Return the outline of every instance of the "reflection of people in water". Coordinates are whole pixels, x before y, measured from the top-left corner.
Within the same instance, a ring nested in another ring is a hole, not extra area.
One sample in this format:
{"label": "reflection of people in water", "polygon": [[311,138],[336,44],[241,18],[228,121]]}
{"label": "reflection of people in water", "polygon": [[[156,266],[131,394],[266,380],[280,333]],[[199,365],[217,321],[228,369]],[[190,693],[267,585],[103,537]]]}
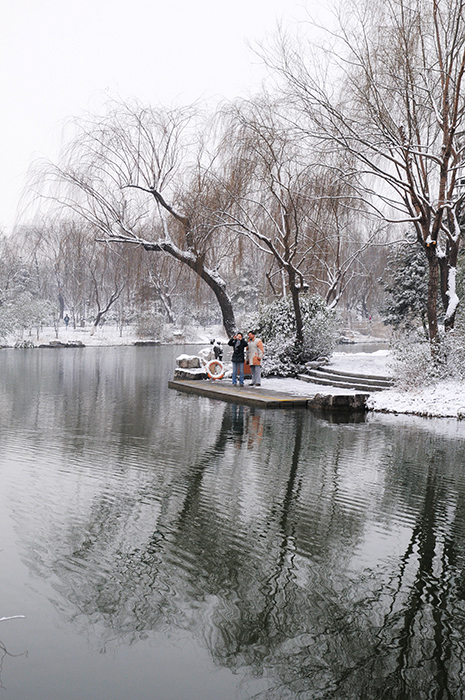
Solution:
{"label": "reflection of people in water", "polygon": [[243,440],[244,430],[244,406],[242,405],[231,404],[231,433],[235,443],[238,447],[242,444]]}
{"label": "reflection of people in water", "polygon": [[261,416],[253,411],[252,408],[250,415],[248,425],[248,449],[251,449],[255,443],[259,444],[263,436],[263,421]]}
{"label": "reflection of people in water", "polygon": [[232,438],[236,446],[239,447],[247,440],[247,449],[251,449],[255,445],[259,444],[263,436],[263,421],[260,412],[255,412],[255,409],[246,406],[234,404],[229,404],[226,408],[224,416],[222,429],[227,431]]}

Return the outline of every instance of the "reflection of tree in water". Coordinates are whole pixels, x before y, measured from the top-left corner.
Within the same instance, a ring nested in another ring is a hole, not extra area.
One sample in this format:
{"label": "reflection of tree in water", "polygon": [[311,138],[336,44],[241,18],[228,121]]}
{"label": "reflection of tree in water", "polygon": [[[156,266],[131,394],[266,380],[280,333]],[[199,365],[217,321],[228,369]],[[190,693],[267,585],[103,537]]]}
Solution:
{"label": "reflection of tree in water", "polygon": [[[5,690],[2,680],[2,676],[4,661],[6,657],[12,657],[27,656],[27,651],[15,654],[11,653],[7,648],[3,641],[0,639],[0,690]],[[25,616],[20,615],[14,616],[4,617],[0,618],[0,622],[1,622],[18,618],[22,618]]]}
{"label": "reflection of tree in water", "polygon": [[0,639],[0,689],[4,691],[5,688],[3,684],[2,679],[3,666],[5,657],[10,655],[6,647],[2,641]]}
{"label": "reflection of tree in water", "polygon": [[[459,579],[463,577],[464,525],[456,529],[457,521],[463,520],[463,489],[456,503],[450,503],[443,478],[438,477],[448,457],[432,449],[429,454],[430,463],[410,540],[392,572],[390,580],[370,586],[369,581],[377,572],[365,572],[365,580],[358,580],[358,588],[345,591],[334,608],[336,625],[325,629],[324,662],[328,681],[322,687],[322,693],[310,697],[365,698],[463,698],[462,686],[464,653],[463,637],[464,619]],[[412,484],[412,488],[418,501],[418,484]],[[353,607],[344,609],[344,601],[350,602]],[[459,568],[456,552],[461,552]],[[428,446],[423,454],[428,456]]]}
{"label": "reflection of tree in water", "polygon": [[[401,558],[396,580],[392,580],[391,603],[378,633],[378,643],[370,650],[369,665],[374,678],[382,678],[384,683],[383,698],[463,698],[464,645],[462,639],[465,619],[460,584],[464,574],[464,540],[463,525],[456,529],[457,519],[463,520],[463,491],[460,495],[461,502],[450,504],[440,471],[448,456],[440,451],[435,451],[426,470],[426,481],[422,499],[406,550]],[[389,669],[382,661],[391,649],[392,659]]]}
{"label": "reflection of tree in water", "polygon": [[[203,640],[218,664],[274,679],[275,688],[266,690],[266,698],[455,698],[462,698],[464,618],[464,533],[465,495],[462,483],[456,483],[453,503],[450,496],[454,475],[447,474],[447,453],[439,451],[434,440],[410,436],[401,447],[380,432],[374,438],[385,445],[379,456],[386,474],[387,520],[396,512],[416,514],[413,527],[402,522],[401,532],[411,531],[402,555],[380,552],[375,569],[352,564],[367,529],[368,512],[350,510],[340,496],[342,472],[349,454],[371,452],[376,441],[366,428],[331,425],[301,410],[278,416],[228,404],[222,407],[218,434],[203,454],[181,470],[178,484],[171,483],[150,503],[143,535],[125,531],[137,498],[98,500],[85,528],[87,535],[70,552],[46,563],[60,579],[59,591],[67,603],[62,611],[85,627],[91,622],[103,628],[102,638],[118,637],[128,642],[142,638],[152,630],[186,629]],[[405,468],[409,461],[428,464],[423,483]],[[259,483],[263,498],[250,504],[243,483]],[[140,490],[146,500],[151,498],[149,482]],[[309,516],[302,527],[303,512]]]}

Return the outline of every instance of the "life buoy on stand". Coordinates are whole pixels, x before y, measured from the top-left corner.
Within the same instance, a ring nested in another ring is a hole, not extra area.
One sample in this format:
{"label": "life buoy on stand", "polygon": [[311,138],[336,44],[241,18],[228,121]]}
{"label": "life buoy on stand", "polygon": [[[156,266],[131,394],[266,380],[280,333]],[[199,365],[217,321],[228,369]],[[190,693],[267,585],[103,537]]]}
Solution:
{"label": "life buoy on stand", "polygon": [[225,373],[225,368],[222,362],[218,360],[211,360],[206,366],[206,372],[210,379],[222,379]]}

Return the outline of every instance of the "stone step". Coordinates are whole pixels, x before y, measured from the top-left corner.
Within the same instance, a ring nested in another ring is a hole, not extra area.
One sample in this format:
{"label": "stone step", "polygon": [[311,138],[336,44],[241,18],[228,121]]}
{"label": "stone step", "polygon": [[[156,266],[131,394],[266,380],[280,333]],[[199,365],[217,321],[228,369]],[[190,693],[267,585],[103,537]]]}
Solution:
{"label": "stone step", "polygon": [[392,386],[392,382],[388,377],[384,377],[371,375],[354,374],[340,371],[333,371],[325,368],[321,368],[308,371],[308,375],[316,379],[329,380],[332,382],[337,381],[349,382],[356,386],[368,384],[382,389],[388,388]]}
{"label": "stone step", "polygon": [[363,373],[354,373],[341,370],[333,369],[329,367],[321,367],[314,370],[310,370],[310,374],[313,371],[329,375],[335,375],[352,380],[358,379],[372,381],[375,383],[379,383],[384,386],[388,387],[392,386],[392,380],[389,376],[375,375],[371,375]]}
{"label": "stone step", "polygon": [[297,378],[303,381],[329,387],[352,389],[368,393],[372,393],[376,391],[380,391],[384,388],[367,384],[359,384],[355,385],[353,382],[347,381],[349,382],[327,379],[322,379],[300,374]]}
{"label": "stone step", "polygon": [[339,388],[350,388],[367,392],[374,392],[389,388],[392,384],[392,380],[387,377],[382,377],[373,375],[369,375],[346,373],[339,370],[333,370],[326,368],[308,370],[308,373],[298,375],[298,379],[311,383],[319,384],[323,386],[333,386]]}

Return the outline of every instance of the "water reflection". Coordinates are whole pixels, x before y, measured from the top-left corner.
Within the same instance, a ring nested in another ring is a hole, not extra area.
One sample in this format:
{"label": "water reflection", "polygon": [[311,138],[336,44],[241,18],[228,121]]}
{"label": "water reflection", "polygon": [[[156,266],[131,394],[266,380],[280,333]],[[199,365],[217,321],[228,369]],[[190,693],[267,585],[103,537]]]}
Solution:
{"label": "water reflection", "polygon": [[[243,678],[266,678],[266,686],[254,698],[462,698],[465,628],[465,521],[464,436],[455,426],[449,435],[440,421],[397,422],[379,416],[361,422],[312,414],[308,411],[264,411],[166,390],[173,363],[172,349],[137,349],[46,354],[10,355],[3,376],[0,451],[0,468],[23,558],[34,578],[46,583],[47,596],[64,621],[102,650],[147,644],[155,632],[178,640],[180,631],[208,649],[213,668],[229,668]],[[238,684],[232,696],[253,697],[246,684]],[[191,697],[200,697],[204,678],[197,678]]]}

